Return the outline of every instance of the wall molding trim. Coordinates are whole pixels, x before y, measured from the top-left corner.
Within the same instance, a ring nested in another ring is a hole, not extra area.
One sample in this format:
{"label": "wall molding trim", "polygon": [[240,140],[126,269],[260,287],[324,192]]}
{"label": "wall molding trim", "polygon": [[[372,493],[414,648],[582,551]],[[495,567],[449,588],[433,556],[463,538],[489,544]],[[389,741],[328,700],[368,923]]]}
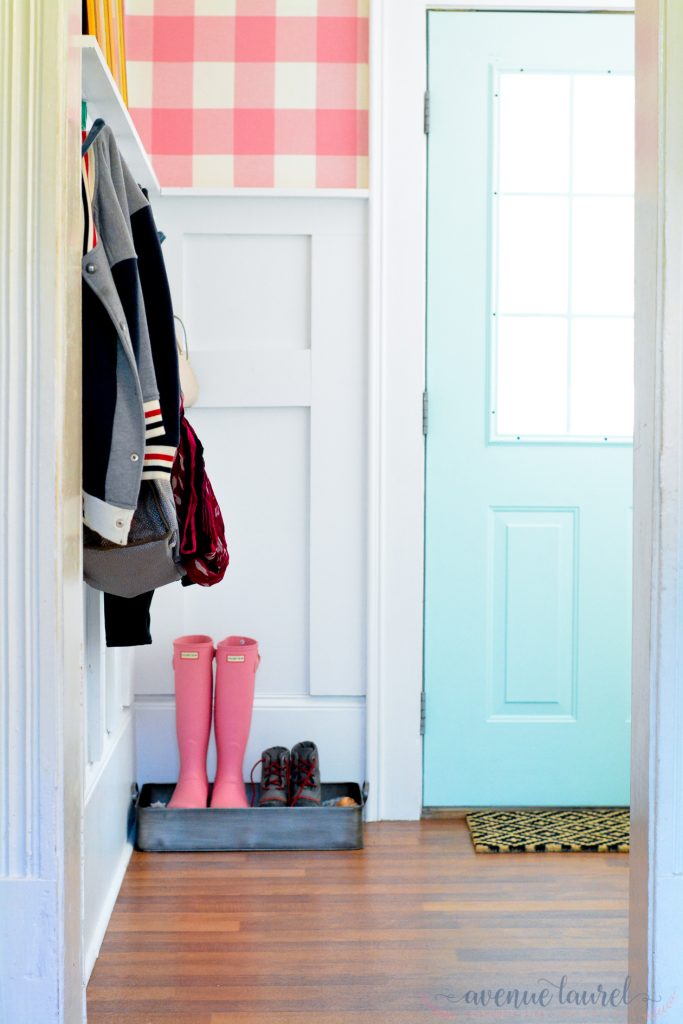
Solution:
{"label": "wall molding trim", "polygon": [[[352,695],[317,695],[299,694],[289,695],[267,694],[255,694],[253,706],[255,711],[270,710],[311,710],[317,708],[328,710],[355,708],[361,710],[365,709],[365,697]],[[138,693],[135,698],[135,707],[148,709],[161,708],[159,707],[175,709],[175,699],[173,694],[150,694]]]}
{"label": "wall molding trim", "polygon": [[422,745],[419,731],[422,660],[424,485],[424,441],[422,433],[422,395],[424,387],[425,145],[422,124],[426,37],[425,3],[414,0],[373,0],[370,13],[370,57],[369,342],[368,546],[367,771],[371,783],[367,812],[368,819],[418,819],[422,803]]}
{"label": "wall molding trim", "polygon": [[82,621],[80,601],[80,345],[80,179],[78,153],[81,64],[69,37],[80,18],[80,5],[73,0],[7,0],[0,11],[0,275],[0,485],[3,514],[0,560],[3,567],[1,625],[0,777],[0,1020],[74,1023],[84,1015],[81,945],[81,862],[82,792],[81,735]]}
{"label": "wall molding trim", "polygon": [[86,946],[84,953],[84,978],[87,985],[98,958],[106,933],[134,848],[132,836],[130,841],[121,852],[120,859],[110,878],[106,896],[102,903],[100,913],[92,939]]}
{"label": "wall molding trim", "polygon": [[369,195],[369,189],[342,189],[326,188],[304,189],[264,188],[225,188],[169,187],[161,188],[160,193],[161,197],[197,198],[251,198],[328,200],[349,199],[367,199]]}
{"label": "wall molding trim", "polygon": [[634,538],[634,605],[629,969],[633,991],[647,993],[651,1003],[636,1000],[629,1008],[629,1024],[650,1024],[664,1015],[672,1000],[680,998],[683,939],[679,923],[683,914],[683,797],[683,699],[681,633],[683,610],[681,591],[683,556],[683,397],[681,343],[683,336],[683,310],[680,299],[683,271],[683,71],[679,54],[683,35],[683,8],[677,0],[638,0],[636,16],[636,150],[636,404]]}
{"label": "wall molding trim", "polygon": [[133,720],[132,707],[116,726],[112,732],[107,735],[107,741],[100,758],[95,765],[87,765],[86,774],[86,780],[84,792],[84,806],[87,808],[112,758],[116,756],[119,744],[125,737],[126,732],[133,729]]}

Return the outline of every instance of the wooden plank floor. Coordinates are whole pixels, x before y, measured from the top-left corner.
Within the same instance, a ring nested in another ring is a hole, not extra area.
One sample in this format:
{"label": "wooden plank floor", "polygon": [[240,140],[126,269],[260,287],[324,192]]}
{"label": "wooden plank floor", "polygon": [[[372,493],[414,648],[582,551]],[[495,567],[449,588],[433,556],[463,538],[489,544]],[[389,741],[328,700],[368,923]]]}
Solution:
{"label": "wooden plank floor", "polygon": [[[375,823],[366,826],[366,850],[342,853],[134,854],[88,990],[89,1024],[386,1024],[435,1024],[440,1021],[524,1024],[610,1024],[626,1022],[625,1007],[576,1009],[557,988],[566,974],[570,988],[592,993],[600,983],[607,988],[622,987],[627,970],[627,902],[628,856],[621,854],[475,855],[464,821],[429,820],[416,823]],[[543,1009],[471,1005],[467,990],[498,989],[537,992],[547,986],[553,1000]]]}

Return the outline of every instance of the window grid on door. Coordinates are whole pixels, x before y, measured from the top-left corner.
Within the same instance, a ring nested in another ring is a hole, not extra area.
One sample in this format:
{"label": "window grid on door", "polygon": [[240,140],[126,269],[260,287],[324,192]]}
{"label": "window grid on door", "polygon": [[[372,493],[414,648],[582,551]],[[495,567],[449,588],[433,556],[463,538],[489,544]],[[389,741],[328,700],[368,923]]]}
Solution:
{"label": "window grid on door", "polygon": [[492,176],[490,256],[491,276],[489,442],[631,443],[633,427],[633,217],[634,111],[633,76],[605,71],[589,73],[531,71],[521,68],[495,71],[492,81]]}

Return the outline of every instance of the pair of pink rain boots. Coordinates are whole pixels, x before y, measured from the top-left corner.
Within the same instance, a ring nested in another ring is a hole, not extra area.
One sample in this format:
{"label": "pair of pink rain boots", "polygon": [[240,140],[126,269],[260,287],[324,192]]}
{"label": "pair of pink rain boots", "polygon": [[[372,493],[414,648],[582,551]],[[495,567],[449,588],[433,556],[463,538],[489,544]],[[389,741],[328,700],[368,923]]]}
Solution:
{"label": "pair of pink rain boots", "polygon": [[[201,635],[178,637],[174,642],[173,664],[175,677],[176,727],[180,759],[179,779],[168,806],[172,808],[206,808],[209,789],[206,765],[213,710],[217,752],[217,770],[210,804],[212,808],[248,808],[242,768],[251,723],[256,670],[260,661],[257,642],[247,637],[230,636],[219,642],[215,649],[212,637]],[[216,656],[215,698],[213,680],[213,663]]]}

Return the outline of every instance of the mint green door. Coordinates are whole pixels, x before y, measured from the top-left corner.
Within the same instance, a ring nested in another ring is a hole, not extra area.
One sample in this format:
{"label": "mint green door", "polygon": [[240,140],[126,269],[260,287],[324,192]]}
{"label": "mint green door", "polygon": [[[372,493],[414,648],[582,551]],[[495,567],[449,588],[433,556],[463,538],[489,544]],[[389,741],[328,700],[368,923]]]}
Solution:
{"label": "mint green door", "polygon": [[631,554],[633,384],[633,17],[620,14],[430,12],[428,19],[429,52],[427,383],[430,416],[426,447],[425,697],[424,802],[426,806],[619,805],[629,801]]}

